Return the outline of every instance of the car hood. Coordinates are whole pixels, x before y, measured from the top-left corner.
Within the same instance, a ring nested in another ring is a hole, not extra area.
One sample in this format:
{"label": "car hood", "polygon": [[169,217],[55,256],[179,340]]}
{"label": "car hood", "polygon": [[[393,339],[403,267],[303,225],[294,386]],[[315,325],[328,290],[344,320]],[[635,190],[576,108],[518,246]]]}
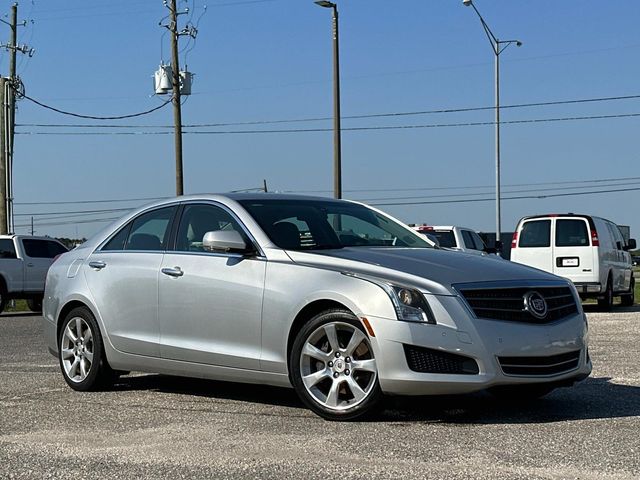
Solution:
{"label": "car hood", "polygon": [[310,252],[300,251],[286,251],[295,263],[340,270],[351,273],[375,276],[402,283],[409,283],[430,293],[447,294],[456,294],[453,285],[464,283],[517,281],[528,282],[558,281],[560,278],[542,271],[515,263],[493,256],[480,256],[458,252],[421,248],[347,247],[342,249]]}

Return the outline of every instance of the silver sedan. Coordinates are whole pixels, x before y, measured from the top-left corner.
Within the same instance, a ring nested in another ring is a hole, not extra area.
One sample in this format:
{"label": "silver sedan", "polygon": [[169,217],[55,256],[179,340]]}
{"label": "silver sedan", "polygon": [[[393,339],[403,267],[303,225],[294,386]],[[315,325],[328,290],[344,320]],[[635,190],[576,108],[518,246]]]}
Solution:
{"label": "silver sedan", "polygon": [[400,222],[379,211],[357,203],[320,198],[265,194],[183,196],[153,204],[131,213],[74,250],[59,257],[48,272],[44,302],[44,333],[50,352],[58,357],[66,384],[76,390],[91,390],[111,384],[120,374],[131,370],[292,387],[310,409],[327,419],[348,420],[373,412],[383,395],[418,395],[463,393],[486,389],[513,398],[536,397],[588,377],[592,368],[587,349],[587,323],[573,284],[556,276],[513,263],[441,250]]}

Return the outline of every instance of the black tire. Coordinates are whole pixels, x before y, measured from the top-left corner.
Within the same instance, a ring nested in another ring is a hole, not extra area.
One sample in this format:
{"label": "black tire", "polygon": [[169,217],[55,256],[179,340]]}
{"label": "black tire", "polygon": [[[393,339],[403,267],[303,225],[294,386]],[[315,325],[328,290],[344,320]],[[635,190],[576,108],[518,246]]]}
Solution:
{"label": "black tire", "polygon": [[603,298],[598,298],[598,307],[603,311],[607,312],[611,310],[613,305],[613,290],[611,278],[610,276],[607,281],[605,292]]}
{"label": "black tire", "polygon": [[[337,309],[332,309],[318,314],[304,325],[296,337],[289,358],[289,368],[291,381],[299,397],[306,406],[324,419],[342,421],[352,420],[373,414],[380,405],[383,396],[379,385],[375,360],[369,339],[360,322],[351,312]],[[321,379],[307,389],[303,380],[303,369],[310,369],[308,375],[316,373],[324,373]],[[324,360],[303,354],[303,349],[307,343],[317,348]],[[325,328],[336,332],[335,338],[338,343],[338,348],[332,348],[329,336],[325,334]],[[373,372],[360,367],[365,363],[373,367]],[[332,389],[336,398],[330,399]],[[359,400],[356,395],[363,395]],[[335,406],[330,405],[335,399]],[[348,369],[351,364],[353,371]],[[354,406],[348,406],[352,401]],[[321,400],[325,396],[324,404]],[[350,343],[353,338],[353,347]],[[346,353],[351,352],[352,357]]]}
{"label": "black tire", "polygon": [[540,385],[531,384],[527,385],[513,385],[497,386],[488,390],[493,396],[502,401],[515,402],[522,403],[536,400],[547,395],[553,391],[556,387],[542,384]]}
{"label": "black tire", "polygon": [[[92,391],[110,387],[117,378],[117,374],[109,366],[104,353],[103,341],[99,327],[91,311],[86,307],[78,307],[69,312],[62,323],[58,337],[59,363],[64,379],[71,388],[78,391]],[[91,352],[91,360],[88,369],[84,368],[88,364],[87,352]],[[78,340],[82,339],[81,345],[72,341],[72,336]],[[69,327],[71,336],[67,336],[67,327]],[[79,366],[72,367],[77,360]],[[72,376],[73,372],[79,373]],[[81,325],[80,329],[76,325]],[[80,335],[77,335],[79,329]]]}
{"label": "black tire", "polygon": [[43,300],[41,297],[33,299],[28,299],[27,301],[27,305],[30,310],[34,312],[42,312],[42,304]]}
{"label": "black tire", "polygon": [[0,284],[0,313],[5,310],[7,299],[7,294],[6,289],[4,285]]}
{"label": "black tire", "polygon": [[628,294],[622,295],[621,296],[621,302],[622,306],[627,306],[625,307],[633,306],[635,302],[635,280],[632,275],[630,286],[630,290]]}

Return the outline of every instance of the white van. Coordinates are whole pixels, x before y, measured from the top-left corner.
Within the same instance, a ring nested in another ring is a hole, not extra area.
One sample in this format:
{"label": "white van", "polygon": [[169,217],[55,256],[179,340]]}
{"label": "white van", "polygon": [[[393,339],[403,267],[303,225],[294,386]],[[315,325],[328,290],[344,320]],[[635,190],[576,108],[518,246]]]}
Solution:
{"label": "white van", "polygon": [[610,309],[613,302],[613,296],[620,296],[623,305],[634,305],[634,283],[630,251],[636,248],[636,242],[633,238],[626,242],[617,225],[610,221],[598,217],[570,214],[554,214],[525,217],[520,220],[514,233],[511,246],[511,261],[530,266],[570,279],[575,285],[582,298],[595,297],[603,309]]}

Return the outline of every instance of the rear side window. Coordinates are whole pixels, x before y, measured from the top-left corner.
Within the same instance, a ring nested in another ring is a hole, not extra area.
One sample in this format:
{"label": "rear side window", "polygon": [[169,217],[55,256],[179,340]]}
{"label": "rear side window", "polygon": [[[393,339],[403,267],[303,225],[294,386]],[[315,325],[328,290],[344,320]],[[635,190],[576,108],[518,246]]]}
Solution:
{"label": "rear side window", "polygon": [[127,250],[150,251],[162,251],[166,248],[171,220],[175,211],[176,207],[163,208],[145,213],[132,220],[119,231],[102,247],[101,251],[116,251]]}
{"label": "rear side window", "polygon": [[66,248],[57,242],[47,240],[31,239],[24,239],[22,240],[26,256],[33,258],[53,258],[68,251]]}
{"label": "rear side window", "polygon": [[523,224],[521,232],[518,247],[528,247],[532,248],[541,247],[550,247],[550,240],[551,220],[537,220],[535,221],[529,221]]}
{"label": "rear side window", "polygon": [[558,219],[556,222],[556,226],[555,245],[559,247],[580,246],[589,246],[590,244],[589,235],[586,222],[580,219]]}
{"label": "rear side window", "polygon": [[13,259],[17,258],[16,254],[13,240],[9,239],[0,239],[0,258],[9,259]]}
{"label": "rear side window", "polygon": [[448,248],[453,248],[457,247],[455,237],[453,231],[437,231],[433,230],[433,231],[426,232],[430,234],[437,238],[441,247]]}
{"label": "rear side window", "polygon": [[176,207],[169,207],[156,210],[142,214],[133,221],[129,235],[125,244],[125,250],[152,251],[161,251],[165,249],[170,227],[170,222],[172,218]]}

